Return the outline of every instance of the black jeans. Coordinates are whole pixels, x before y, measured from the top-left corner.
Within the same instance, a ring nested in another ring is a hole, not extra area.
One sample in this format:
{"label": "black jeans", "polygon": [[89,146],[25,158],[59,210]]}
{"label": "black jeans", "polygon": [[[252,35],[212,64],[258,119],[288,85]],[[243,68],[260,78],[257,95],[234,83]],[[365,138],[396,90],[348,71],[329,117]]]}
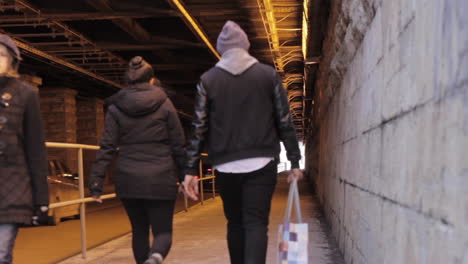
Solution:
{"label": "black jeans", "polygon": [[[121,199],[131,223],[132,229],[132,246],[135,260],[137,264],[142,264],[152,253],[160,253],[165,258],[170,250],[172,243],[173,217],[175,202],[174,200],[156,200],[134,199]],[[153,244],[150,251],[149,242],[149,231],[150,225],[154,236]]]}
{"label": "black jeans", "polygon": [[227,237],[231,263],[234,264],[265,264],[268,241],[268,226],[271,201],[277,180],[277,169],[276,162],[272,161],[262,169],[248,173],[217,173],[220,192],[224,206],[224,212],[228,222],[227,226],[228,232]]}

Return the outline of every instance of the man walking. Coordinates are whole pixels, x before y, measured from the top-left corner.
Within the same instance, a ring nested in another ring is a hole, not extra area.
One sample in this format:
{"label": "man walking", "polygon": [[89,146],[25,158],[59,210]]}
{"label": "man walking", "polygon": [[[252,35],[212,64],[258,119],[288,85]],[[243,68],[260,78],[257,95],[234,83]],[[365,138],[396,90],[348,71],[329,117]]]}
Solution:
{"label": "man walking", "polygon": [[217,50],[223,56],[216,65],[201,76],[201,80],[197,87],[197,95],[195,105],[195,115],[192,125],[193,131],[188,151],[188,159],[184,184],[185,191],[193,199],[197,199],[198,189],[196,174],[201,152],[206,139],[210,159],[217,171],[218,181],[223,202],[225,215],[228,221],[228,232],[227,237],[231,263],[236,264],[263,264],[266,260],[268,224],[271,201],[277,179],[277,158],[280,152],[280,140],[284,143],[292,168],[289,179],[302,179],[302,172],[298,169],[301,157],[295,130],[290,115],[286,92],[282,86],[281,78],[271,66],[260,63],[248,53],[250,44],[246,34],[235,22],[227,21],[217,39]]}

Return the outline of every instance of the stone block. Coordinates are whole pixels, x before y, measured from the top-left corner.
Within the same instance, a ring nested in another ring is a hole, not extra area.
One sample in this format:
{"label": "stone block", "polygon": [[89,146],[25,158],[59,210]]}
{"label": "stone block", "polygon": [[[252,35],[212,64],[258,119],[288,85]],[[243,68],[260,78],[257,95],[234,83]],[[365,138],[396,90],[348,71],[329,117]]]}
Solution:
{"label": "stone block", "polygon": [[423,211],[428,212],[438,218],[443,219],[452,225],[459,227],[465,227],[468,220],[468,198],[466,194],[468,193],[468,157],[465,153],[468,148],[468,92],[461,90],[451,96],[445,98],[440,104],[435,104],[438,108],[436,114],[437,122],[433,123],[430,147],[431,153],[426,157],[429,161],[424,170],[424,177],[421,183],[426,191],[424,191],[421,205]]}
{"label": "stone block", "polygon": [[398,220],[398,215],[396,211],[397,207],[391,204],[392,203],[383,202],[382,205],[381,230],[380,234],[380,238],[382,242],[384,250],[381,251],[383,262],[380,262],[385,264],[398,263],[392,259],[394,256],[397,245],[396,242],[396,228]]}
{"label": "stone block", "polygon": [[[427,66],[428,69],[424,69],[427,65],[417,65],[421,62],[427,61],[421,57],[426,56],[424,51],[417,46],[416,38],[417,34],[417,23],[413,20],[399,36],[398,41],[392,49],[385,55],[384,64],[384,90],[382,98],[382,115],[384,119],[390,119],[403,112],[407,111],[416,106],[424,103],[433,97],[433,92],[430,83],[432,77],[430,62]],[[428,81],[420,81],[422,80],[430,80]]]}
{"label": "stone block", "polygon": [[[397,0],[393,1],[343,1],[335,30],[335,42],[325,49],[324,56],[333,56],[322,60],[332,62],[329,70],[321,64],[318,89],[326,101],[320,114],[319,174],[317,183],[325,209],[335,235],[348,263],[468,263],[468,229],[466,225],[468,218],[468,161],[466,153],[468,146],[468,56],[467,14],[468,2],[459,0],[449,1],[425,0]],[[366,20],[373,11],[365,11],[370,5],[376,13],[366,30]],[[331,82],[331,77],[341,79]],[[337,52],[325,50],[331,47]],[[361,33],[364,41],[359,43]]]}
{"label": "stone block", "polygon": [[468,9],[468,4],[464,1],[439,1],[435,3],[436,15],[436,23],[438,23],[438,27],[436,27],[436,45],[435,49],[436,67],[434,73],[436,76],[436,88],[439,92],[441,96],[449,90],[464,85],[462,81],[467,79],[467,69],[460,66],[467,64],[466,59],[467,55],[468,37],[467,38],[468,30],[466,27],[466,13]]}
{"label": "stone block", "polygon": [[361,46],[362,52],[362,57],[365,58],[364,71],[363,71],[365,79],[369,78],[374,69],[382,60],[384,55],[384,51],[383,24],[384,23],[382,15],[382,10],[378,9],[374,18],[365,36]]}
{"label": "stone block", "polygon": [[364,220],[366,225],[362,225],[364,227],[361,234],[362,238],[360,239],[362,253],[365,257],[369,263],[383,263],[383,252],[386,247],[386,242],[382,240],[381,234],[382,232],[381,227],[382,217],[383,217],[382,213],[383,201],[378,197],[372,194],[364,193],[363,196],[363,206],[360,207],[361,211],[361,216]]}
{"label": "stone block", "polygon": [[383,33],[384,53],[385,53],[392,49],[397,41],[399,33],[399,24],[395,22],[395,19],[398,19],[400,11],[400,1],[396,0],[397,1],[382,1],[381,7],[380,9],[382,13],[382,19],[386,22],[382,24]]}

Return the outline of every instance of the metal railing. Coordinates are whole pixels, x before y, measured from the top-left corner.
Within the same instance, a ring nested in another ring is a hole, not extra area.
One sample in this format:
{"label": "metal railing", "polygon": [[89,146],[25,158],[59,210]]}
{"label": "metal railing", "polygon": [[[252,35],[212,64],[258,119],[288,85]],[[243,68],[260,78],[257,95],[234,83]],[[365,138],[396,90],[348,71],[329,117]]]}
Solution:
{"label": "metal railing", "polygon": [[[204,188],[203,181],[207,180],[212,179],[212,198],[214,198],[216,197],[215,186],[215,179],[216,177],[212,168],[211,172],[211,176],[207,176],[203,175],[203,164],[202,159],[200,159],[199,166],[199,172],[200,176],[199,180],[200,188],[200,202],[203,206],[204,198]],[[209,156],[205,153],[200,154],[203,156]]]}
{"label": "metal railing", "polygon": [[[99,150],[99,146],[80,144],[64,143],[50,142],[46,142],[46,147],[51,148],[73,149],[77,150],[78,185],[79,189],[79,199],[54,203],[50,203],[49,209],[51,209],[73,205],[80,204],[80,221],[81,243],[81,250],[82,258],[86,259],[87,248],[86,241],[87,234],[86,233],[86,203],[96,201],[91,197],[85,197],[84,182],[84,173],[83,150]],[[212,171],[212,175],[204,177],[202,176],[203,168],[202,160],[200,160],[200,177],[199,181],[200,187],[200,203],[203,204],[204,196],[203,181],[212,179],[213,197],[214,199],[216,195],[215,190],[215,178],[214,171]],[[117,194],[113,193],[111,194],[107,194],[100,197],[103,200],[115,198]],[[186,195],[184,195],[184,203],[185,211],[188,211],[188,200]],[[202,156],[208,156],[207,154],[203,153]]]}
{"label": "metal railing", "polygon": [[[91,198],[85,198],[84,191],[84,178],[83,155],[83,150],[99,150],[99,146],[88,145],[78,144],[62,143],[50,142],[46,142],[46,146],[50,148],[58,148],[77,149],[78,175],[79,199],[57,203],[50,204],[50,209],[67,206],[69,205],[80,204],[80,219],[81,241],[81,249],[82,257],[86,259],[86,227],[85,208],[85,204],[88,202],[95,201]],[[115,197],[115,193],[109,195],[103,196],[102,199],[109,199]]]}

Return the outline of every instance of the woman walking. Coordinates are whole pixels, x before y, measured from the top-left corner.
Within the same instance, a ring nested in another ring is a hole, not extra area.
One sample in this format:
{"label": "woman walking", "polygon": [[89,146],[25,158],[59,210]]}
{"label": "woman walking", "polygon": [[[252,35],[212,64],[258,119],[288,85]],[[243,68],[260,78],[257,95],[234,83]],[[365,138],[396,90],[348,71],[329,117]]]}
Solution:
{"label": "woman walking", "polygon": [[[156,84],[152,67],[141,57],[137,56],[130,61],[126,77],[128,86],[109,99],[104,130],[98,153],[92,169],[90,181],[90,192],[99,203],[106,170],[113,158],[117,157],[116,163],[115,182],[117,196],[121,199],[131,223],[133,236],[132,243],[134,257],[137,264],[160,264],[169,252],[172,242],[172,229],[174,205],[178,189],[177,182],[181,180],[185,157],[184,146],[185,142],[184,135],[176,110],[161,87]],[[154,237],[153,246],[149,247],[149,232],[150,226]]]}
{"label": "woman walking", "polygon": [[48,209],[47,160],[42,123],[40,114],[38,93],[36,89],[19,80],[17,71],[21,58],[19,50],[12,39],[6,35],[0,34],[0,264],[12,264],[12,252],[19,226],[32,224],[33,213],[38,212],[46,213]]}

